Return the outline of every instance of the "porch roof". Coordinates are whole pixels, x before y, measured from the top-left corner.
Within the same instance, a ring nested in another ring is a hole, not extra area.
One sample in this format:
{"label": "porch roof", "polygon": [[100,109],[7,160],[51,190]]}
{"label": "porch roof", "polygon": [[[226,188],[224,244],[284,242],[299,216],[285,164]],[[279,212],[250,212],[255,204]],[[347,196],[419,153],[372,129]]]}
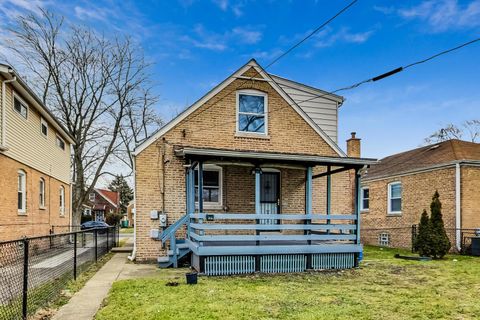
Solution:
{"label": "porch roof", "polygon": [[175,150],[175,154],[185,158],[206,160],[211,159],[245,160],[249,160],[253,162],[260,162],[265,160],[272,161],[321,165],[346,166],[359,167],[367,165],[371,165],[377,163],[376,159],[366,158],[338,157],[321,156],[301,154],[283,153],[235,150],[221,149],[196,148],[190,147],[184,147]]}

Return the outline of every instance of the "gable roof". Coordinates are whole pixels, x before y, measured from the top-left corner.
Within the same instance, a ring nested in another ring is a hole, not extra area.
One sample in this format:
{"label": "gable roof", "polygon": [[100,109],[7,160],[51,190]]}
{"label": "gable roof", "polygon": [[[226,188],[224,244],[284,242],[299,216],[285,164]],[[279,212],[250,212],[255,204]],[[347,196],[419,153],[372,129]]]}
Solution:
{"label": "gable roof", "polygon": [[23,98],[29,101],[31,106],[35,108],[45,120],[49,122],[66,141],[71,144],[75,144],[74,139],[68,132],[68,131],[60,122],[52,112],[47,108],[36,94],[32,90],[20,76],[15,70],[14,68],[8,65],[0,63],[0,73],[7,79],[17,79],[10,84],[23,96]]}
{"label": "gable roof", "polygon": [[411,172],[424,169],[429,169],[444,165],[450,164],[461,161],[480,161],[480,144],[454,139],[429,145],[386,157],[382,159],[376,164],[370,167],[364,177],[364,180],[378,179]]}
{"label": "gable roof", "polygon": [[119,202],[119,193],[117,192],[112,191],[103,189],[100,189],[96,188],[95,191],[111,204],[116,208],[118,208]]}
{"label": "gable roof", "polygon": [[254,59],[252,59],[215,87],[176,117],[162,127],[148,138],[146,139],[135,148],[134,155],[137,155],[155,141],[172,129],[189,115],[201,107],[209,100],[235,80],[238,79],[248,79],[249,77],[242,76],[245,72],[251,68],[254,68],[260,76],[270,84],[277,92],[317,133],[340,157],[346,157],[346,155],[335,142],[300,108],[297,104],[278,84]]}

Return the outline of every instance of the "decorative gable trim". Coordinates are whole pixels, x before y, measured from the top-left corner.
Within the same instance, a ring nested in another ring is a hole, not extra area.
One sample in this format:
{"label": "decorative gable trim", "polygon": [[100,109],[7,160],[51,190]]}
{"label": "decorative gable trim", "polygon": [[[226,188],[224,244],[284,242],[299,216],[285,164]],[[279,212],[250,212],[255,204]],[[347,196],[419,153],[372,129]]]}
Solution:
{"label": "decorative gable trim", "polygon": [[346,155],[332,139],[314,122],[274,80],[269,74],[265,72],[257,62],[253,58],[247,63],[197,101],[168,123],[151,136],[138,145],[133,153],[136,157],[139,154],[151,144],[161,137],[199,108],[234,81],[238,78],[249,78],[242,75],[251,68],[253,68],[262,76],[264,80],[269,82],[270,84],[277,92],[317,133],[339,156],[346,157]]}

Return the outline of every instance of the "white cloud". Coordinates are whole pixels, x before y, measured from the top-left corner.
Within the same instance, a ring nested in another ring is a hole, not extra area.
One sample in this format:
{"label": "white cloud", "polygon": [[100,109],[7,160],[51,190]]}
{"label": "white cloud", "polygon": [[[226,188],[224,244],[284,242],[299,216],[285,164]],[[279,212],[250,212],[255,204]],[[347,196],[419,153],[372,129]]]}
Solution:
{"label": "white cloud", "polygon": [[255,30],[246,29],[246,28],[237,27],[232,30],[232,33],[234,36],[239,38],[241,42],[249,44],[253,44],[257,43],[261,40],[263,35],[261,31]]}
{"label": "white cloud", "polygon": [[374,34],[374,30],[371,30],[363,32],[350,32],[348,28],[342,28],[338,31],[334,33],[332,28],[328,28],[323,31],[316,36],[317,40],[318,39],[314,46],[319,47],[329,47],[339,42],[342,42],[360,44],[365,42]]}
{"label": "white cloud", "polygon": [[376,11],[380,12],[384,14],[390,14],[395,12],[395,8],[392,6],[378,6],[376,5],[372,8]]}
{"label": "white cloud", "polygon": [[5,18],[10,19],[18,17],[20,15],[27,13],[39,14],[41,13],[40,9],[45,7],[51,2],[46,0],[0,0],[0,11]]}
{"label": "white cloud", "polygon": [[98,8],[86,8],[78,6],[75,6],[74,10],[75,12],[75,16],[80,19],[83,20],[91,19],[105,21],[107,17],[107,13],[105,10],[101,10]]}
{"label": "white cloud", "polygon": [[228,9],[229,5],[228,0],[213,0],[213,1],[221,10],[226,11]]}
{"label": "white cloud", "polygon": [[400,17],[410,20],[417,19],[425,22],[431,27],[431,31],[436,32],[440,32],[454,29],[471,28],[480,27],[480,0],[475,0],[465,4],[460,4],[455,0],[450,0],[432,1],[428,1],[424,1],[418,5],[413,7],[398,9],[397,12]]}

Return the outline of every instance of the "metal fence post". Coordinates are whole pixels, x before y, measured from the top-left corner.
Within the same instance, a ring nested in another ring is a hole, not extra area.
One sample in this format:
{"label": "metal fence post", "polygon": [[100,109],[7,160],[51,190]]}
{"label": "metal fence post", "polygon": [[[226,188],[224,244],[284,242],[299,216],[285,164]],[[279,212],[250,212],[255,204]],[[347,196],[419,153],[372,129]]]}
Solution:
{"label": "metal fence post", "polygon": [[95,262],[99,261],[98,260],[98,245],[97,234],[97,230],[95,227],[94,232],[94,236],[95,252]]}
{"label": "metal fence post", "polygon": [[73,262],[74,280],[78,279],[77,278],[77,233],[74,233],[74,257]]}
{"label": "metal fence post", "polygon": [[24,254],[23,275],[23,282],[22,303],[22,315],[24,320],[28,319],[27,318],[28,312],[28,306],[27,302],[28,294],[28,276],[29,254],[29,241],[28,237],[23,239],[24,250]]}
{"label": "metal fence post", "polygon": [[106,233],[107,243],[107,252],[108,252],[110,248],[109,245],[109,228],[107,228],[106,231],[107,235]]}

